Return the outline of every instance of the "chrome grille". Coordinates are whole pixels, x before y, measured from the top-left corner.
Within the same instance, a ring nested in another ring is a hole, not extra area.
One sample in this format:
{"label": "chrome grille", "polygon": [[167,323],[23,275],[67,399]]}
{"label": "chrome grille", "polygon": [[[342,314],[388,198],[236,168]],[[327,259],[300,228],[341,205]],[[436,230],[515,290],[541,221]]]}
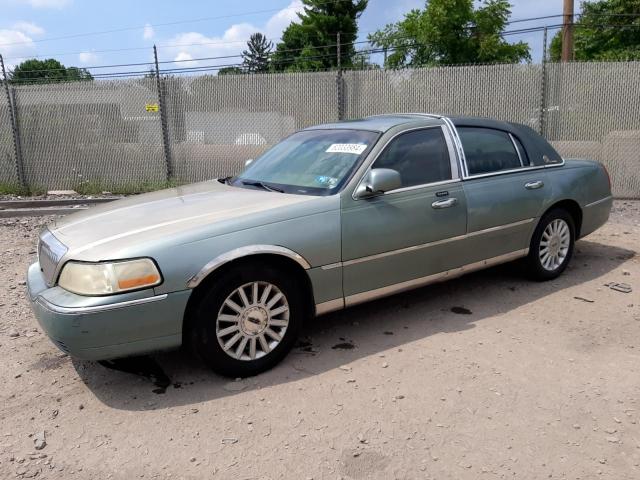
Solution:
{"label": "chrome grille", "polygon": [[39,264],[45,280],[48,286],[53,286],[55,282],[55,276],[59,262],[67,251],[67,248],[48,230],[44,230],[40,236],[38,248],[38,256]]}

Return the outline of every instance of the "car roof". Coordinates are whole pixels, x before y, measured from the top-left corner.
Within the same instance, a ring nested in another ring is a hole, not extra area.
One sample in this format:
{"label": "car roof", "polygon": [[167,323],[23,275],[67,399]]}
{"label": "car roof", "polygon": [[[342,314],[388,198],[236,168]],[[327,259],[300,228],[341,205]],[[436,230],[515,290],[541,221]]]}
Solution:
{"label": "car roof", "polygon": [[562,162],[562,158],[554,148],[541,136],[528,126],[516,123],[497,120],[482,117],[460,116],[445,117],[437,114],[419,113],[399,113],[393,114],[376,115],[354,120],[349,120],[323,124],[310,127],[304,130],[337,129],[350,129],[374,131],[383,133],[394,127],[410,124],[414,127],[443,125],[447,117],[455,127],[473,127],[498,129],[512,134],[521,141],[533,165],[543,165],[549,163],[557,163]]}
{"label": "car roof", "polygon": [[348,120],[312,126],[304,130],[331,129],[338,129],[342,128],[373,131],[380,132],[385,132],[390,129],[397,126],[409,123],[428,126],[431,125],[442,125],[443,121],[438,115],[418,114],[406,114],[394,114],[376,115],[354,120]]}

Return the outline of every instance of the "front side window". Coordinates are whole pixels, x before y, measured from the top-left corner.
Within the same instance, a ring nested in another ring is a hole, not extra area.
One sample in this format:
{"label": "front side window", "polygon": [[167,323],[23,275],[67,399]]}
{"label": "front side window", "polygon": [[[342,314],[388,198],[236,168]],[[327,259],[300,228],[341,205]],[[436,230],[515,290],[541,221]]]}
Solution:
{"label": "front side window", "polygon": [[400,135],[385,149],[375,162],[372,168],[389,168],[399,172],[402,180],[402,188],[448,180],[452,178],[450,159],[447,145],[441,127],[411,131]]}
{"label": "front side window", "polygon": [[252,163],[239,175],[230,180],[231,185],[249,188],[261,188],[289,193],[313,195],[330,195],[340,190],[355,169],[368,153],[379,137],[379,133],[361,130],[336,129],[302,131],[292,135],[273,147]]}
{"label": "front side window", "polygon": [[469,175],[475,175],[519,168],[522,166],[519,155],[509,134],[505,132],[488,128],[460,127],[458,131],[465,154],[467,167]]}

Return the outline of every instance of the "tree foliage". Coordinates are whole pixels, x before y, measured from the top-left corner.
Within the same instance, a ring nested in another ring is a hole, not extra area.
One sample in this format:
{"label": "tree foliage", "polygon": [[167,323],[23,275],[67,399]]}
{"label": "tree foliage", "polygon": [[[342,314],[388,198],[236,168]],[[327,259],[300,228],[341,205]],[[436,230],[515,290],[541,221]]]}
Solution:
{"label": "tree foliage", "polygon": [[220,69],[219,68],[218,75],[236,75],[243,74],[244,70],[240,67],[234,66],[230,66],[232,67],[224,67]]}
{"label": "tree foliage", "polygon": [[258,32],[251,35],[249,40],[247,43],[248,50],[244,50],[242,53],[244,70],[248,73],[263,73],[269,70],[269,62],[273,47],[273,43],[266,38],[263,34]]}
{"label": "tree foliage", "polygon": [[300,23],[291,23],[285,30],[273,56],[271,69],[277,71],[289,71],[323,69],[329,69],[337,67],[337,33],[340,32],[341,51],[340,55],[342,67],[352,67],[355,50],[353,44],[357,36],[357,21],[360,16],[367,6],[368,0],[336,0],[332,2],[325,0],[302,0],[304,7],[303,12],[299,13]]}
{"label": "tree foliage", "polygon": [[511,11],[511,4],[506,0],[485,0],[478,8],[474,8],[474,0],[426,0],[425,9],[413,9],[399,22],[387,25],[381,30],[369,35],[369,40],[374,46],[389,50],[385,66],[390,68],[413,67],[442,64],[485,63],[513,63],[531,59],[528,43],[522,42],[511,44],[504,40],[501,35],[507,24]]}
{"label": "tree foliage", "polygon": [[47,83],[69,81],[80,81],[93,80],[92,76],[86,69],[75,67],[66,67],[61,63],[54,59],[39,60],[37,59],[31,59],[23,62],[16,67],[10,74],[10,82],[17,84],[24,84]]}
{"label": "tree foliage", "polygon": [[[582,2],[582,13],[575,23],[574,32],[574,60],[582,61],[613,60],[625,61],[630,60],[640,60],[640,0],[599,0]],[[553,39],[550,48],[550,57],[552,61],[560,61],[562,51],[562,31],[558,31]]]}

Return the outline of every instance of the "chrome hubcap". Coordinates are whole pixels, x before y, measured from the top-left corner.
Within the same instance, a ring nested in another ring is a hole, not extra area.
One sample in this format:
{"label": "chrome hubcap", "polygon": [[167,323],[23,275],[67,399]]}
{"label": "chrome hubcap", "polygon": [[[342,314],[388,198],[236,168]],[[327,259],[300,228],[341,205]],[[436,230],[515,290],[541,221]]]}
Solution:
{"label": "chrome hubcap", "polygon": [[289,322],[289,307],[286,297],[276,286],[267,282],[252,282],[240,286],[227,297],[219,310],[216,322],[216,333],[219,344],[228,355],[236,359],[248,361],[260,358],[267,354],[279,344],[284,336]]}
{"label": "chrome hubcap", "polygon": [[547,225],[544,231],[540,242],[539,255],[542,266],[549,271],[554,271],[563,264],[568,254],[570,243],[570,232],[568,224],[563,219],[555,219]]}

